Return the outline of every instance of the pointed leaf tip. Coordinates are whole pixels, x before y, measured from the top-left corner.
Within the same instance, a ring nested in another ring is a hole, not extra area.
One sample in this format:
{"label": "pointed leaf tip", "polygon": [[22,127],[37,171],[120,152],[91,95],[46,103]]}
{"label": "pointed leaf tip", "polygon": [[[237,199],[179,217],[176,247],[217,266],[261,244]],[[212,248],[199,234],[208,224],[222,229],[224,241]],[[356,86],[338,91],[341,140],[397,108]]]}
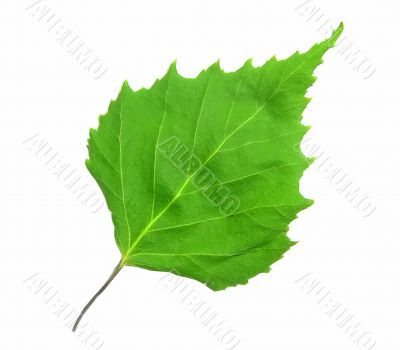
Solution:
{"label": "pointed leaf tip", "polygon": [[332,47],[333,47],[337,40],[343,32],[344,30],[344,26],[343,22],[341,22],[338,27],[334,30],[333,31],[331,37],[328,39],[327,40]]}

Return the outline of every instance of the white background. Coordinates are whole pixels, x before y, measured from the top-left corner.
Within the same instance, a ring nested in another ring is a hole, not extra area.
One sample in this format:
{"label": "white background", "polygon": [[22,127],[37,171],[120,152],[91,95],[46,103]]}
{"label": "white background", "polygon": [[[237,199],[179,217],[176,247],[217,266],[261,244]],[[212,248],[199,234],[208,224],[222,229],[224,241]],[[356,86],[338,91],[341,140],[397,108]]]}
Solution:
{"label": "white background", "polygon": [[[156,78],[160,78],[174,59],[178,59],[178,69],[184,76],[193,76],[219,58],[224,69],[235,70],[250,56],[259,65],[273,55],[283,59],[296,50],[303,51],[327,36],[294,10],[302,2],[248,0],[158,1],[46,1],[47,5],[102,59],[109,71],[100,79],[93,79],[30,12],[25,10],[33,1],[2,1],[0,7],[1,125],[0,130],[1,174],[0,270],[1,274],[0,323],[0,350],[84,349],[80,342],[51,311],[22,281],[37,272],[74,307],[81,308],[107,277],[119,259],[109,212],[104,208],[93,215],[22,142],[37,133],[97,191],[96,185],[84,167],[88,129],[97,125],[97,115],[105,112],[111,98],[115,98],[124,79],[128,80],[133,88],[149,87]],[[248,284],[216,293],[193,281],[186,281],[235,331],[241,342],[237,349],[251,350],[272,349],[344,350],[360,348],[295,281],[309,272],[348,309],[377,342],[375,349],[399,349],[400,304],[399,263],[399,145],[399,34],[398,3],[394,1],[314,1],[334,24],[345,22],[345,33],[378,68],[372,78],[364,79],[334,50],[325,55],[325,63],[316,70],[318,80],[308,95],[314,97],[304,114],[304,122],[313,126],[309,134],[337,166],[341,167],[374,202],[377,210],[367,218],[359,214],[314,165],[305,173],[301,185],[303,194],[316,202],[292,223],[289,236],[300,243],[274,265],[271,273],[259,275]],[[158,282],[164,274],[126,267],[84,318],[105,339],[103,349],[152,349],[197,350],[224,348],[176,298]]]}

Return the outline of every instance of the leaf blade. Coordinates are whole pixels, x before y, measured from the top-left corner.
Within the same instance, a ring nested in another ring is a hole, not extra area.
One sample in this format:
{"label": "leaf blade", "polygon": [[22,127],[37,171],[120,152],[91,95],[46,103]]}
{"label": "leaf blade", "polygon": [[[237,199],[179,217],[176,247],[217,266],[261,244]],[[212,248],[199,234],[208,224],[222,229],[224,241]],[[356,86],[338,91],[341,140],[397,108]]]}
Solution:
{"label": "leaf blade", "polygon": [[[216,62],[193,79],[184,78],[176,71],[176,62],[171,65],[166,75],[150,88],[133,92],[125,81],[117,99],[111,102],[107,115],[100,117],[99,128],[90,132],[88,168],[103,191],[114,222],[116,241],[122,255],[122,264],[162,271],[172,270],[183,276],[194,278],[217,290],[234,285],[247,283],[248,279],[261,272],[266,272],[293,244],[287,236],[288,226],[300,210],[307,208],[313,202],[304,198],[299,191],[299,180],[310,161],[295,148],[309,128],[301,124],[301,115],[309,101],[304,94],[314,82],[313,70],[322,62],[322,55],[332,47],[343,29],[341,25],[330,38],[315,45],[303,55],[297,52],[285,60],[272,59],[260,67],[253,67],[249,60],[237,72],[225,73]],[[240,208],[227,216],[215,202],[223,189],[240,203]],[[214,181],[212,185],[198,186],[200,174],[206,172]]]}

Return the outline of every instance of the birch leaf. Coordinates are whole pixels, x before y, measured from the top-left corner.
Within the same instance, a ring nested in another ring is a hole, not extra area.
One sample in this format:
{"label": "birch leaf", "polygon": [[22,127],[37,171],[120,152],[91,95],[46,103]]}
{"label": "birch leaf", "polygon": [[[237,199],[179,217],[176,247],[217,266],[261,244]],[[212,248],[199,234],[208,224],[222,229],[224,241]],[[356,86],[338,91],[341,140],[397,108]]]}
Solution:
{"label": "birch leaf", "polygon": [[330,38],[314,46],[305,53],[296,53],[284,60],[271,59],[261,66],[255,68],[249,60],[235,72],[224,72],[217,62],[194,78],[186,78],[180,75],[174,62],[164,77],[156,81],[151,88],[133,91],[125,81],[116,100],[111,101],[107,114],[100,116],[97,130],[91,129],[88,143],[89,155],[86,165],[103,192],[114,223],[116,242],[121,253],[121,260],[103,290],[124,266],[133,266],[155,271],[167,271],[202,282],[214,291],[241,284],[246,284],[251,277],[270,270],[270,266],[279,259],[294,244],[287,235],[289,225],[299,212],[311,205],[312,201],[303,197],[299,191],[299,180],[310,162],[299,150],[298,146],[308,128],[301,123],[302,114],[309,100],[305,95],[307,90],[315,81],[313,71],[321,63],[323,54],[333,46],[343,29],[341,24]]}

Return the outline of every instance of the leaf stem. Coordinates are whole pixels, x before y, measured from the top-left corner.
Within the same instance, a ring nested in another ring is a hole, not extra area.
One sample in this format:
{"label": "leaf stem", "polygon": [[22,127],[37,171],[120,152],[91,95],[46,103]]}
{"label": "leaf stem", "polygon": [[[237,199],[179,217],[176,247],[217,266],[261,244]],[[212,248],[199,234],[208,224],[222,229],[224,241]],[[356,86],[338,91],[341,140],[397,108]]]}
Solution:
{"label": "leaf stem", "polygon": [[72,332],[75,332],[81,320],[90,307],[94,302],[104,291],[118,274],[122,269],[124,266],[121,259],[118,264],[114,269],[110,276],[104,284],[95,295],[94,295],[83,309],[77,319],[72,329]]}

